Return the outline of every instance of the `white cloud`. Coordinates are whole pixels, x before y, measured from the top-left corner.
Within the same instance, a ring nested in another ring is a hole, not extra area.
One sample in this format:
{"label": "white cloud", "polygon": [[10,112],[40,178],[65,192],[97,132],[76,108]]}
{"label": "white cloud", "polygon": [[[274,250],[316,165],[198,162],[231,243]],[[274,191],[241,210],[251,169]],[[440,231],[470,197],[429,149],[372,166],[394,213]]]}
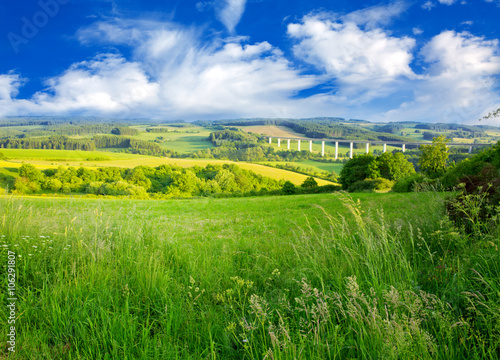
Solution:
{"label": "white cloud", "polygon": [[445,31],[430,40],[421,50],[421,54],[424,61],[429,64],[426,75],[414,84],[414,99],[403,104],[397,109],[385,113],[380,117],[386,120],[394,120],[417,119],[432,121],[465,123],[479,119],[484,113],[486,109],[490,109],[500,102],[500,96],[495,90],[496,77],[500,74],[500,52],[498,40],[487,40],[483,38],[474,36],[467,32],[457,33],[453,31]]}
{"label": "white cloud", "polygon": [[342,22],[353,22],[360,26],[365,26],[366,29],[373,29],[390,24],[396,16],[397,17],[408,9],[410,5],[405,1],[398,1],[387,5],[379,5],[355,11],[341,17]]}
{"label": "white cloud", "polygon": [[423,34],[424,31],[422,29],[414,27],[412,30],[413,34],[415,35],[419,35]]}
{"label": "white cloud", "polygon": [[289,24],[288,29],[288,35],[299,42],[292,48],[296,57],[321,69],[341,87],[341,92],[347,92],[351,94],[362,93],[366,101],[374,97],[387,95],[387,87],[402,77],[412,78],[416,77],[409,65],[413,59],[411,51],[415,45],[415,40],[407,37],[398,38],[390,36],[380,29],[376,29],[364,31],[356,24],[351,22],[340,23],[321,16],[307,16],[299,23]]}
{"label": "white cloud", "polygon": [[437,5],[431,1],[426,1],[422,6],[423,9],[430,10]]}
{"label": "white cloud", "polygon": [[446,5],[448,5],[448,6],[453,4],[457,1],[455,0],[438,0],[439,3]]}
{"label": "white cloud", "polygon": [[151,82],[139,63],[127,62],[122,56],[111,54],[103,54],[90,61],[86,61],[75,64],[60,76],[53,78],[48,81],[50,93],[46,91],[35,94],[32,100],[42,108],[59,112],[89,110],[106,113],[123,113],[138,105],[147,106],[156,102],[159,87],[157,83]]}
{"label": "white cloud", "polygon": [[233,33],[237,24],[238,24],[245,10],[246,0],[218,0],[216,4],[216,14],[217,18],[221,21],[230,33]]}
{"label": "white cloud", "polygon": [[10,74],[0,74],[0,101],[5,100],[9,100],[14,97],[18,95],[18,89],[23,85],[23,81],[18,74],[8,73]]}
{"label": "white cloud", "polygon": [[[232,38],[225,41],[217,40],[210,44],[199,45],[196,31],[163,23],[123,21],[114,21],[98,23],[80,32],[79,37],[83,43],[101,41],[104,45],[125,44],[131,47],[132,55],[130,61],[118,54],[102,54],[91,60],[76,63],[59,76],[47,81],[47,89],[36,94],[29,101],[29,106],[24,105],[24,112],[43,114],[76,113],[115,115],[129,117],[142,117],[146,116],[191,119],[219,116],[280,116],[294,106],[293,97],[300,91],[319,84],[316,76],[306,76],[294,69],[289,61],[284,58],[282,53],[267,42],[252,44],[242,44],[243,38]],[[9,100],[10,113],[21,113],[21,103],[11,98],[12,86],[5,91]]]}

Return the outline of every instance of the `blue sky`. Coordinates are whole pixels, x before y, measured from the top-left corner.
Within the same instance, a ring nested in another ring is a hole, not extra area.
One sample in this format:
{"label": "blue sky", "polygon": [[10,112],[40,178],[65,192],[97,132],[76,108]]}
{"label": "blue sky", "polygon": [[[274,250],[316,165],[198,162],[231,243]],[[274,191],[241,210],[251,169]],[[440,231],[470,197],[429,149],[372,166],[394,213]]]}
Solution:
{"label": "blue sky", "polygon": [[[0,115],[85,115],[127,118],[182,119],[186,120],[260,117],[289,117],[298,118],[324,116],[364,119],[375,121],[413,121],[477,123],[479,118],[500,106],[500,0],[342,1],[254,0],[161,1],[103,0],[25,0],[0,2]],[[500,125],[499,119],[481,122]]]}

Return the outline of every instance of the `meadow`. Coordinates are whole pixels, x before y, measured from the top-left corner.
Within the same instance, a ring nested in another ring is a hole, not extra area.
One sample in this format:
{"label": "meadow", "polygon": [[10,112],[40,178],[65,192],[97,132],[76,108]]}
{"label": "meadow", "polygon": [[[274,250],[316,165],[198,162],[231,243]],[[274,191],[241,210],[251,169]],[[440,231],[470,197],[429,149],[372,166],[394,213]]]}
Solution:
{"label": "meadow", "polygon": [[[54,199],[0,197],[0,243],[2,267],[6,268],[9,250],[16,255],[16,353],[9,353],[6,343],[7,333],[2,330],[0,355],[14,359],[444,359],[498,359],[500,345],[500,260],[499,242],[487,234],[472,238],[460,233],[445,216],[442,193],[427,192],[400,194],[332,194],[232,199],[204,199],[153,201]],[[1,292],[1,321],[5,323],[8,313],[6,292]],[[2,276],[1,287],[7,289],[7,276]]]}
{"label": "meadow", "polygon": [[[18,168],[24,163],[29,163],[40,169],[53,168],[60,166],[69,166],[78,167],[82,166],[87,168],[108,167],[133,168],[141,165],[155,167],[165,164],[170,165],[175,165],[186,168],[196,166],[200,166],[204,167],[210,164],[218,165],[225,164],[235,164],[244,169],[253,171],[257,174],[277,180],[285,179],[297,185],[301,185],[308,176],[285,170],[272,168],[262,165],[245,162],[235,162],[227,160],[178,158],[164,158],[116,152],[55,150],[4,149],[1,151],[9,160],[0,160],[0,169],[6,169],[11,172]],[[331,184],[331,182],[320,179],[316,179],[319,185]]]}

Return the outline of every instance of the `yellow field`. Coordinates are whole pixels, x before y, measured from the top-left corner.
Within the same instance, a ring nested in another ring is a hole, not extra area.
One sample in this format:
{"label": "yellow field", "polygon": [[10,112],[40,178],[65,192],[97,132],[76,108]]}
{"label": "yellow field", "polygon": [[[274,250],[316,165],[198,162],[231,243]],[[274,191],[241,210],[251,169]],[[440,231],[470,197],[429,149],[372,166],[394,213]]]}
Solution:
{"label": "yellow field", "polygon": [[284,126],[264,125],[266,126],[239,126],[238,128],[242,129],[243,131],[275,137],[280,137],[284,138],[289,137],[293,137],[300,138],[305,136],[295,132],[289,128]]}
{"label": "yellow field", "polygon": [[[200,166],[204,167],[209,164],[224,164],[228,163],[235,164],[244,169],[250,170],[260,175],[269,177],[277,180],[286,179],[299,186],[308,176],[284,170],[251,163],[220,160],[202,159],[177,159],[169,158],[149,157],[137,155],[132,155],[130,158],[114,159],[102,161],[98,160],[92,161],[87,161],[82,158],[62,160],[57,156],[55,160],[47,160],[47,154],[43,154],[46,156],[29,159],[25,157],[4,161],[0,159],[0,168],[18,168],[24,163],[29,163],[41,169],[48,168],[55,168],[61,165],[79,167],[81,166],[90,168],[97,167],[112,167],[133,168],[141,165],[155,167],[165,164],[186,167]],[[321,179],[316,179],[319,185],[331,184],[332,183]],[[131,154],[113,153],[105,153],[103,154],[118,155],[129,155]],[[18,151],[30,151],[28,150],[15,150]],[[90,152],[81,152],[85,154]]]}
{"label": "yellow field", "polygon": [[96,160],[103,161],[122,159],[144,158],[144,155],[137,155],[133,154],[112,152],[96,151],[61,150],[22,149],[0,149],[0,152],[9,159],[30,160],[65,161],[92,161]]}

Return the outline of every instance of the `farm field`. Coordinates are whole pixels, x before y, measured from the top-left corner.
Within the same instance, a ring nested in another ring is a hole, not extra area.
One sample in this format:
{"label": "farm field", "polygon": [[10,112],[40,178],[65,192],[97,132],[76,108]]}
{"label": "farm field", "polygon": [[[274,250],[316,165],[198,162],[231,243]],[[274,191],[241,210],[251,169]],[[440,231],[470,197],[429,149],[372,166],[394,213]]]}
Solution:
{"label": "farm field", "polygon": [[334,170],[339,175],[344,163],[324,163],[312,160],[304,160],[306,161],[294,162],[262,162],[262,164],[268,164],[273,166],[280,165],[285,165],[287,164],[300,167],[304,170],[307,169],[311,169],[317,172],[321,172],[325,171],[330,173]]}
{"label": "farm field", "polygon": [[[27,162],[41,169],[46,168],[53,168],[61,165],[65,166],[84,167],[110,167],[133,168],[141,165],[153,167],[157,167],[163,164],[175,165],[183,167],[201,166],[205,167],[209,164],[223,164],[230,163],[235,164],[244,169],[251,170],[260,175],[269,177],[273,179],[279,180],[283,179],[288,180],[297,185],[301,185],[308,176],[280,169],[276,169],[261,165],[251,163],[209,159],[184,159],[152,157],[124,153],[104,152],[71,151],[61,150],[31,150],[3,149],[3,152],[10,161],[0,160],[0,168],[17,168],[21,166],[23,162]],[[316,179],[319,185],[331,184],[332,183],[321,179]],[[100,160],[102,157],[110,160]],[[86,160],[93,158],[97,160]]]}
{"label": "farm field", "polygon": [[265,135],[275,137],[284,137],[282,138],[291,137],[300,138],[304,137],[304,135],[296,132],[289,128],[285,126],[265,125],[260,126],[238,126],[236,127],[246,132],[249,132],[261,135]]}
{"label": "farm field", "polygon": [[1,149],[1,153],[6,157],[10,159],[16,159],[24,161],[29,160],[63,161],[94,161],[96,160],[103,161],[144,158],[144,155],[129,154],[120,152],[102,151],[89,151],[67,150],[50,150],[28,149]]}
{"label": "farm field", "polygon": [[[498,251],[491,247],[480,250],[473,244],[463,244],[464,249],[450,248],[446,241],[453,237],[444,217],[443,194],[429,192],[400,194],[332,194],[232,199],[205,199],[153,201],[13,198],[0,197],[0,251],[4,260],[10,251],[15,254],[17,277],[17,359],[47,358],[70,359],[166,359],[264,359],[268,353],[280,359],[332,359],[381,357],[389,359],[416,358],[426,359],[495,358],[497,348],[489,340],[495,331],[488,312],[475,314],[475,323],[461,309],[471,305],[498,311],[495,280],[500,272]],[[477,299],[468,293],[479,291],[486,283],[493,287],[487,299]],[[1,319],[7,319],[7,306],[1,306]],[[6,333],[2,332],[0,339],[6,344]]]}
{"label": "farm field", "polygon": [[214,147],[212,143],[207,139],[212,131],[204,128],[192,125],[188,127],[182,128],[163,126],[160,127],[166,128],[170,131],[166,133],[152,133],[145,131],[146,127],[136,127],[132,127],[142,131],[139,135],[133,137],[134,139],[150,141],[160,138],[160,145],[167,149],[176,151],[183,154]]}

